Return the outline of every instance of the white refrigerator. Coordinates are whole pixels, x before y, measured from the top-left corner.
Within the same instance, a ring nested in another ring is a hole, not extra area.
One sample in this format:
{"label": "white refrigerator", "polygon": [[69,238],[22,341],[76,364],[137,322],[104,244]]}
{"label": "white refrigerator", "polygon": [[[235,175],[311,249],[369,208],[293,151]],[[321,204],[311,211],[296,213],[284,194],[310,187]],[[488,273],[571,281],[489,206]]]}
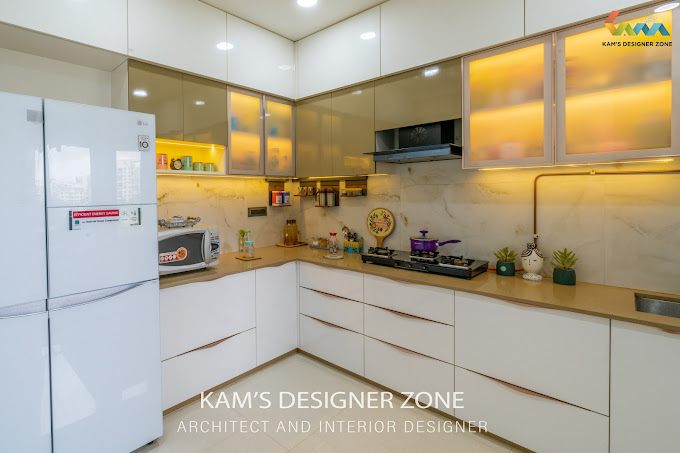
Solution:
{"label": "white refrigerator", "polygon": [[2,241],[2,253],[0,259],[0,452],[51,453],[50,388],[48,341],[48,315],[46,309],[47,294],[43,148],[42,99],[0,92],[0,157],[5,169],[0,180],[0,196],[3,208],[0,230]]}
{"label": "white refrigerator", "polygon": [[48,276],[48,293],[53,445],[53,453],[78,453],[83,452],[114,453],[129,452],[161,436],[162,426],[156,188],[155,167],[155,118],[151,115],[44,99],[44,119]]}

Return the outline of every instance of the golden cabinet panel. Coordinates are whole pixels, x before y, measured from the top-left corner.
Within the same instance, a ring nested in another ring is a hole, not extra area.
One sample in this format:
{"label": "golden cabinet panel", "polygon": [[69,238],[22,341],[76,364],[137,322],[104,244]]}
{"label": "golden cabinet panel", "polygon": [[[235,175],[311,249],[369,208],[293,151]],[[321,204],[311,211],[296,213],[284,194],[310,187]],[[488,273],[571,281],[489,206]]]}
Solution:
{"label": "golden cabinet panel", "polygon": [[[672,22],[680,13],[679,9],[655,14],[651,7],[645,10],[614,17],[610,27],[604,27],[602,22],[589,24],[557,34],[556,53],[556,92],[557,162],[610,161],[624,159],[662,156],[679,153],[672,125],[676,124],[672,104],[679,105],[678,89],[672,85],[678,73],[678,47],[672,47]],[[646,24],[652,36],[641,30],[635,34],[638,24]]]}
{"label": "golden cabinet panel", "polygon": [[263,123],[262,96],[260,95],[230,88],[229,93],[229,174],[264,175],[263,145]]}
{"label": "golden cabinet panel", "polygon": [[296,177],[328,176],[332,175],[332,139],[331,135],[332,111],[331,94],[325,94],[296,103],[295,122],[296,130],[295,134],[296,146]]}
{"label": "golden cabinet panel", "polygon": [[375,131],[461,118],[461,102],[462,92],[461,59],[459,58],[423,68],[410,71],[385,78],[375,82]]}
{"label": "golden cabinet panel", "polygon": [[227,142],[227,88],[225,84],[185,74],[183,78],[183,103],[184,109],[183,120],[185,141],[196,142],[226,146]]}
{"label": "golden cabinet panel", "polygon": [[266,151],[265,174],[275,176],[295,176],[295,171],[293,105],[288,102],[275,100],[270,98],[265,98],[265,127]]}
{"label": "golden cabinet panel", "polygon": [[154,114],[156,118],[156,137],[164,139],[183,140],[183,130],[182,73],[130,60],[128,64],[128,110],[133,111]]}
{"label": "golden cabinet panel", "polygon": [[464,60],[464,145],[463,158],[465,168],[543,164],[553,162],[553,143],[552,124],[553,120],[552,57],[552,36],[548,35],[479,54]]}
{"label": "golden cabinet panel", "polygon": [[372,155],[363,154],[375,151],[374,112],[374,83],[370,82],[365,84],[334,92],[331,96],[332,116],[332,175],[337,176],[370,174],[375,172],[375,166]]}

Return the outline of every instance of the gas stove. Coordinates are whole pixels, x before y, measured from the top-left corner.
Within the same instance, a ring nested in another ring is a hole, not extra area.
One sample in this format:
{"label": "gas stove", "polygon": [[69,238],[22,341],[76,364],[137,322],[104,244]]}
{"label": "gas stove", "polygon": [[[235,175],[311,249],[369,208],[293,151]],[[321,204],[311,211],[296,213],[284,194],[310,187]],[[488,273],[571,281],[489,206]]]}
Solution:
{"label": "gas stove", "polygon": [[469,279],[488,270],[488,261],[484,261],[466,258],[458,256],[445,256],[439,255],[439,252],[423,252],[413,251],[409,252],[397,251],[383,247],[370,247],[367,252],[362,254],[362,261],[370,263],[405,269]]}

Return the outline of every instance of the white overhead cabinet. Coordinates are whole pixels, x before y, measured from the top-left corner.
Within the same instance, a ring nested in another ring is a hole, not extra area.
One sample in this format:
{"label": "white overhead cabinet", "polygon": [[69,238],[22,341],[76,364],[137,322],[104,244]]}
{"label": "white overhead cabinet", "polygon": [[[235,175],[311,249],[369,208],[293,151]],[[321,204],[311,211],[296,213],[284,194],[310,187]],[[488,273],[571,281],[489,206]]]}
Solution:
{"label": "white overhead cabinet", "polygon": [[0,0],[0,21],[78,42],[123,54],[127,54],[127,0],[87,1],[61,0]]}
{"label": "white overhead cabinet", "polygon": [[380,73],[380,10],[378,6],[303,39],[297,42],[298,97],[301,98],[379,77]]}
{"label": "white overhead cabinet", "polygon": [[391,0],[381,5],[381,37],[380,41],[381,75],[385,75],[458,55],[518,38],[524,36],[524,0],[481,0],[473,2],[461,0],[423,0],[415,2],[410,0]]}
{"label": "white overhead cabinet", "polygon": [[228,55],[227,78],[228,82],[292,99],[296,97],[295,86],[295,47],[293,42],[276,34],[227,13],[227,29]]}
{"label": "white overhead cabinet", "polygon": [[556,28],[587,19],[600,15],[608,14],[612,11],[630,7],[641,3],[640,0],[573,0],[566,2],[562,0],[525,0],[525,34],[529,35]]}
{"label": "white overhead cabinet", "polygon": [[129,56],[196,74],[224,81],[227,81],[227,51],[228,47],[226,25],[226,13],[196,0],[129,0],[128,5],[129,46],[128,50]]}

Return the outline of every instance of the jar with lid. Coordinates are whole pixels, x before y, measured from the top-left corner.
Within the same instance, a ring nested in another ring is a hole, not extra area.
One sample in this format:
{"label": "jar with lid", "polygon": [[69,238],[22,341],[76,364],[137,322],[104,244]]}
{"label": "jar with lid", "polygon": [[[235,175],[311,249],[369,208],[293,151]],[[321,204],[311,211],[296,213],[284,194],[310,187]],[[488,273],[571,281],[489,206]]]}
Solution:
{"label": "jar with lid", "polygon": [[293,245],[292,238],[292,225],[291,220],[286,220],[286,224],[284,228],[284,238],[283,242],[285,246],[289,246]]}
{"label": "jar with lid", "polygon": [[328,249],[330,254],[332,255],[336,255],[338,250],[337,239],[337,233],[331,232],[330,237],[328,241]]}
{"label": "jar with lid", "polygon": [[291,219],[291,229],[290,233],[292,237],[292,245],[297,245],[299,242],[299,233],[298,224],[297,224],[295,219]]}

